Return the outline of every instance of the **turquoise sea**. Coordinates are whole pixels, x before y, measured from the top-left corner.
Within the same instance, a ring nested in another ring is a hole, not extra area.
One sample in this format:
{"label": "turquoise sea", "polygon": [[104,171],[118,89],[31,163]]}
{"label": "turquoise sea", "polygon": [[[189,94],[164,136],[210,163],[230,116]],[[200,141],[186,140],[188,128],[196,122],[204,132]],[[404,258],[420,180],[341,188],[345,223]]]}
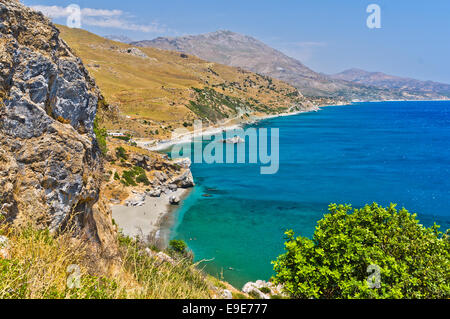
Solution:
{"label": "turquoise sea", "polygon": [[450,102],[438,101],[434,102],[392,102],[360,103],[348,106],[325,107],[321,111],[265,120],[252,126],[258,128],[280,128],[280,169],[276,175],[260,175],[260,164],[193,164],[192,171],[197,185],[175,214],[170,237],[185,240],[193,251],[197,260],[209,260],[202,263],[207,272],[223,278],[239,288],[247,282],[259,279],[268,280],[273,275],[271,261],[283,252],[283,237],[286,229],[293,229],[299,235],[311,237],[317,221],[323,217],[330,203],[347,203],[357,207],[374,202],[386,205],[392,202],[418,213],[420,221],[428,226],[436,222],[444,229],[450,228]]}

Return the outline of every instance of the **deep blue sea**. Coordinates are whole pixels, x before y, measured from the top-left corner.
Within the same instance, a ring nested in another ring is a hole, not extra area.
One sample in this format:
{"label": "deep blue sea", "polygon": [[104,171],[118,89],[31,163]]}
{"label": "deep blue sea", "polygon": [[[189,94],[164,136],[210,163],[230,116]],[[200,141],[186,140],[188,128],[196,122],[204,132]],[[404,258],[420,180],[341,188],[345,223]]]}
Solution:
{"label": "deep blue sea", "polygon": [[265,120],[253,126],[257,128],[280,128],[280,169],[276,175],[260,175],[260,164],[193,164],[192,171],[197,185],[174,216],[175,222],[171,231],[171,238],[184,239],[193,251],[197,260],[212,260],[201,264],[207,272],[223,278],[239,288],[246,282],[261,279],[267,280],[273,275],[271,262],[283,251],[284,231],[292,229],[299,235],[311,237],[317,222],[325,214],[330,203],[347,203],[356,208],[375,201],[383,205],[395,203],[417,213],[422,223],[428,226],[436,222],[444,229],[450,228],[450,102],[381,102],[377,103],[360,103],[349,106],[324,107],[321,111]]}

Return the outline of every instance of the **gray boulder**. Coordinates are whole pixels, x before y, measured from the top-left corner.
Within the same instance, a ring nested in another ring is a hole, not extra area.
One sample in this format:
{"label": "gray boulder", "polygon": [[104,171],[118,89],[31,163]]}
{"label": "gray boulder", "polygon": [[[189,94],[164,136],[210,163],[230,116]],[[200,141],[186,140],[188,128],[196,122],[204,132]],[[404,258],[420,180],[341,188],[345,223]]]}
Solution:
{"label": "gray boulder", "polygon": [[177,196],[170,196],[169,201],[170,204],[173,205],[179,205],[180,201],[181,201],[179,197]]}
{"label": "gray boulder", "polygon": [[168,187],[169,190],[173,192],[177,191],[178,187],[176,184],[169,184]]}
{"label": "gray boulder", "polygon": [[155,178],[159,181],[163,183],[163,182],[167,181],[168,177],[167,176],[164,172],[160,171],[156,171],[154,174]]}
{"label": "gray boulder", "polygon": [[194,180],[191,171],[188,169],[186,169],[183,173],[174,179],[172,180],[172,184],[174,184],[178,186],[180,188],[190,188],[195,186]]}
{"label": "gray boulder", "polygon": [[162,192],[161,188],[157,188],[155,189],[150,191],[148,194],[150,197],[160,197],[162,193]]}

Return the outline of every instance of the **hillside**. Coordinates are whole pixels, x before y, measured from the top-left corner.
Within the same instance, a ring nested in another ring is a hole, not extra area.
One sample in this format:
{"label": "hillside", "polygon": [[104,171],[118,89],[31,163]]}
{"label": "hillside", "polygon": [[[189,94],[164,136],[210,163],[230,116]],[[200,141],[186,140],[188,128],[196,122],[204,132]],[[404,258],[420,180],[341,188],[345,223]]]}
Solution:
{"label": "hillside", "polygon": [[[142,47],[153,47],[187,53],[195,55],[203,59],[236,67],[240,67],[257,73],[264,74],[279,79],[296,87],[306,96],[311,97],[315,96],[339,98],[349,101],[356,99],[361,100],[417,99],[429,98],[430,94],[423,95],[421,91],[412,91],[404,92],[396,88],[374,86],[368,83],[351,82],[340,78],[333,78],[323,74],[316,73],[296,59],[292,58],[252,37],[228,31],[218,31],[211,33],[171,38],[157,38],[153,40],[135,42],[131,44]],[[440,98],[439,94],[431,94],[432,98]]]}
{"label": "hillside", "polygon": [[295,88],[283,82],[236,68],[202,60],[194,56],[152,48],[138,48],[122,43],[112,41],[80,29],[71,29],[58,25],[62,37],[81,58],[94,78],[109,104],[117,106],[120,112],[113,120],[106,120],[104,124],[108,129],[130,129],[136,135],[142,137],[168,137],[172,129],[183,125],[190,127],[195,119],[205,120],[212,124],[244,120],[252,115],[264,115],[311,108],[312,106]]}
{"label": "hillside", "polygon": [[386,74],[379,72],[369,72],[364,70],[354,68],[330,76],[333,78],[348,81],[355,83],[374,86],[385,89],[394,90],[401,90],[410,94],[419,93],[426,97],[433,98],[450,98],[450,85],[431,81],[422,81],[410,78],[405,78]]}
{"label": "hillside", "polygon": [[[192,255],[184,248],[160,250],[144,241],[122,235],[113,219],[107,198],[111,195],[127,196],[138,183],[150,188],[152,183],[162,188],[169,182],[178,182],[177,187],[188,187],[192,177],[188,169],[157,154],[124,145],[127,156],[113,158],[108,152],[116,155],[122,141],[109,141],[103,129],[99,130],[96,119],[98,109],[107,108],[104,97],[80,59],[61,37],[59,30],[42,14],[30,9],[16,1],[0,0],[0,57],[0,185],[2,190],[0,194],[0,299],[32,299],[179,298],[228,298],[245,296],[227,284],[204,274],[192,261]],[[148,180],[167,173],[163,183]],[[115,169],[115,175],[109,174],[105,169]]]}

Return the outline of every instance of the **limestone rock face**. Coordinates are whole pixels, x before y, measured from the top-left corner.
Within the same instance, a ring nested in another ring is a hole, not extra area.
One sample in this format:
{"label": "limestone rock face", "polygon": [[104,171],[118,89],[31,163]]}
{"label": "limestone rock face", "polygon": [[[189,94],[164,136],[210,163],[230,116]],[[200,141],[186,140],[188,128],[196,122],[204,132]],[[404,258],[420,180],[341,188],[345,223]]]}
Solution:
{"label": "limestone rock face", "polygon": [[41,14],[22,5],[18,2],[10,0],[0,0],[0,213],[9,220],[18,224],[31,222],[56,230],[72,221],[81,228],[91,225],[91,232],[95,232],[94,222],[99,219],[97,204],[101,180],[102,165],[93,132],[93,124],[101,94],[81,62],[59,36],[59,32],[53,24]]}
{"label": "limestone rock face", "polygon": [[173,179],[172,183],[178,187],[183,188],[190,188],[195,186],[194,180],[191,172],[190,169],[186,169],[181,175]]}

